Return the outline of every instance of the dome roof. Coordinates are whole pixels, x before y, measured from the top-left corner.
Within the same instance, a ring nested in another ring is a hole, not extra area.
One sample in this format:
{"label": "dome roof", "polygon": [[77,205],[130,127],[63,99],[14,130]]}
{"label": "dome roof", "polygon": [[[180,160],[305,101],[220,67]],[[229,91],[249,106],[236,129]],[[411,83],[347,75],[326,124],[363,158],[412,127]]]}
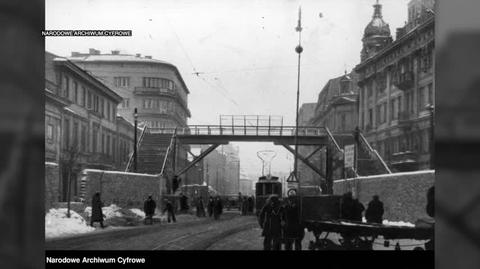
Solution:
{"label": "dome roof", "polygon": [[389,36],[391,35],[389,25],[383,20],[381,12],[382,5],[378,4],[377,0],[377,4],[374,5],[374,13],[373,17],[371,21],[366,27],[364,31],[364,37],[377,36]]}
{"label": "dome roof", "polygon": [[390,31],[389,26],[382,18],[373,18],[371,22],[366,26],[364,33],[364,37],[377,36],[389,36],[391,35]]}

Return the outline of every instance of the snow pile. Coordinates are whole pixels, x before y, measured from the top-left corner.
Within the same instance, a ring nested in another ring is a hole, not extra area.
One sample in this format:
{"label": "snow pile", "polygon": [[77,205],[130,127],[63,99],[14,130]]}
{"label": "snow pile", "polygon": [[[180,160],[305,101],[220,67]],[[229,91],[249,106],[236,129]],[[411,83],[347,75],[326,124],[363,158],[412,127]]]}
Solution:
{"label": "snow pile", "polygon": [[145,218],[145,213],[141,210],[136,208],[133,208],[129,209],[132,213],[142,218]]}
{"label": "snow pile", "polygon": [[385,225],[396,226],[404,226],[415,227],[415,225],[411,223],[407,222],[399,221],[393,221],[383,220],[383,224]]}
{"label": "snow pile", "polygon": [[[102,212],[105,217],[105,219],[110,219],[116,217],[123,217],[123,214],[120,212],[121,208],[114,204],[111,204],[110,206],[102,208]],[[85,213],[90,217],[91,215],[91,211],[92,211],[91,207],[86,207],[85,209]]]}
{"label": "snow pile", "polygon": [[48,238],[58,237],[63,235],[72,234],[78,234],[90,232],[96,229],[95,228],[88,226],[85,220],[78,214],[74,211],[70,210],[71,217],[67,219],[67,209],[65,208],[55,209],[51,208],[45,217],[45,237]]}

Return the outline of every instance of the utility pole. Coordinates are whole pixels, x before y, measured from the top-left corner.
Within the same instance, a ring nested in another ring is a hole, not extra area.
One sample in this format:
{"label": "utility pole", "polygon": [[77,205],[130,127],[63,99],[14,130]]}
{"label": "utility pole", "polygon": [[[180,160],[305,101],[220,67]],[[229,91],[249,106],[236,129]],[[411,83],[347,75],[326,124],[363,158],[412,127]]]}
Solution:
{"label": "utility pole", "polygon": [[303,49],[301,45],[301,33],[302,29],[301,24],[301,7],[299,7],[298,22],[297,26],[295,29],[299,34],[299,43],[295,50],[298,55],[298,67],[297,74],[298,72],[297,82],[297,86],[296,113],[296,120],[295,137],[294,141],[295,145],[294,168],[294,172],[295,178],[298,182],[298,157],[297,159],[298,153],[298,139],[299,117],[299,106],[300,84],[300,72],[301,54],[303,51]]}
{"label": "utility pole", "polygon": [[133,167],[134,172],[137,172],[137,146],[138,142],[137,135],[138,117],[137,108],[135,108],[134,111],[134,150],[133,155],[134,167]]}

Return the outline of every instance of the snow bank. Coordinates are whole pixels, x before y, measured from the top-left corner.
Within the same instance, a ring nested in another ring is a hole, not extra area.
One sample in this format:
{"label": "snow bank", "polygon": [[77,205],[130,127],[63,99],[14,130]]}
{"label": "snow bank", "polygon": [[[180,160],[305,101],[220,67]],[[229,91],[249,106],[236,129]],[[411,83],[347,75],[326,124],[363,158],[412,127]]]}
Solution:
{"label": "snow bank", "polygon": [[78,234],[90,232],[96,229],[95,228],[88,226],[86,221],[79,214],[72,210],[70,210],[71,217],[67,218],[67,208],[60,208],[58,209],[50,209],[45,218],[45,237],[48,238],[58,237],[63,235]]}
{"label": "snow bank", "polygon": [[382,224],[386,225],[395,226],[404,226],[415,227],[415,225],[409,222],[397,221],[393,221],[383,220]]}
{"label": "snow bank", "polygon": [[[123,217],[123,214],[120,212],[121,208],[114,204],[109,205],[111,206],[106,207],[102,207],[102,212],[104,216],[105,214],[105,219],[110,219],[116,217]],[[86,207],[85,210],[85,214],[86,212],[89,217],[91,216],[91,211],[92,211],[91,207]]]}
{"label": "snow bank", "polygon": [[142,210],[135,208],[131,208],[133,209],[129,209],[132,213],[142,218],[145,218],[145,214]]}

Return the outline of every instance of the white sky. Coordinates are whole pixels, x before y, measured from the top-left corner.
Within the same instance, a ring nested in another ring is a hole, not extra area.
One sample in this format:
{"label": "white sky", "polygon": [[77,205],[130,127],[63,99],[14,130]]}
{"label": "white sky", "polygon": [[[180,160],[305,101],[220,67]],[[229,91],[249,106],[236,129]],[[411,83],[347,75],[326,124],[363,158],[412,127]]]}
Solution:
{"label": "white sky", "polygon": [[[284,125],[294,125],[297,77],[297,55],[294,50],[298,42],[298,34],[294,29],[297,23],[298,5],[302,6],[303,43],[300,102],[316,102],[320,90],[329,79],[343,74],[346,67],[349,71],[360,61],[361,40],[364,29],[372,17],[374,0],[259,0],[255,1],[235,0],[162,0],[78,0],[74,1],[46,0],[46,29],[52,30],[119,29],[133,31],[133,37],[46,37],[46,50],[61,56],[70,56],[71,51],[87,52],[89,48],[95,48],[106,54],[117,48],[124,53],[150,55],[157,59],[167,61],[177,66],[190,91],[189,104],[192,116],[188,124],[218,124],[218,115],[223,114],[284,115]],[[290,171],[292,158],[287,158],[287,151],[272,144],[258,143],[240,143],[241,166],[246,173],[261,173],[261,164],[256,155],[256,150],[273,149],[278,153],[272,164],[272,171]],[[389,24],[393,37],[397,27],[403,26],[407,18],[407,0],[382,0],[384,20]],[[198,76],[193,74],[194,70],[205,73]]]}

